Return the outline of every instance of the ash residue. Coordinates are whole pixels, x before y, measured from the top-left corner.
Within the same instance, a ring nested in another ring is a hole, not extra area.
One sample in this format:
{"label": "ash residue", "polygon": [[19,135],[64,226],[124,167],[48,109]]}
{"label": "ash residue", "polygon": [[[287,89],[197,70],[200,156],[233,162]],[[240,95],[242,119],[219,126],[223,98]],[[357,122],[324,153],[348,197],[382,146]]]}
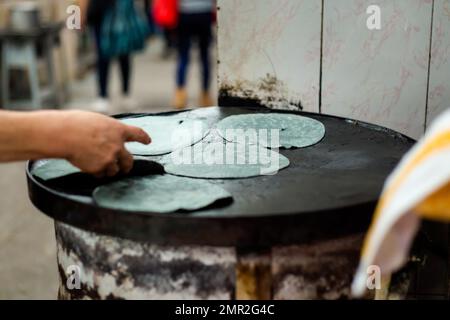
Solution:
{"label": "ash residue", "polygon": [[291,98],[292,95],[289,91],[285,83],[274,76],[270,74],[265,74],[267,75],[255,82],[244,80],[237,80],[232,83],[224,81],[221,85],[219,95],[221,99],[234,98],[239,98],[248,100],[251,102],[268,107],[273,109],[301,111],[303,108],[300,98]]}

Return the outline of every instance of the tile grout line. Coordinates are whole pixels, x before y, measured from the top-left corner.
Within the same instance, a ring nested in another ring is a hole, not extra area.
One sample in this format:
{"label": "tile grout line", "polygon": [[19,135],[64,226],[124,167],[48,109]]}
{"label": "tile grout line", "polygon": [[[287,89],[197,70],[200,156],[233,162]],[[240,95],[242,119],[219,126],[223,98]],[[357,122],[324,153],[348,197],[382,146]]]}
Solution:
{"label": "tile grout line", "polygon": [[323,78],[323,58],[324,30],[324,0],[322,0],[321,3],[322,7],[321,8],[321,33],[320,54],[320,63],[319,84],[319,114],[323,113],[322,112],[322,88],[323,82],[322,84]]}
{"label": "tile grout line", "polygon": [[424,130],[424,132],[426,131],[427,127],[428,118],[429,98],[430,85],[431,73],[431,64],[432,54],[433,36],[434,20],[435,0],[433,0],[432,3],[431,24],[430,32],[429,49],[428,71],[427,78],[426,102],[425,109]]}

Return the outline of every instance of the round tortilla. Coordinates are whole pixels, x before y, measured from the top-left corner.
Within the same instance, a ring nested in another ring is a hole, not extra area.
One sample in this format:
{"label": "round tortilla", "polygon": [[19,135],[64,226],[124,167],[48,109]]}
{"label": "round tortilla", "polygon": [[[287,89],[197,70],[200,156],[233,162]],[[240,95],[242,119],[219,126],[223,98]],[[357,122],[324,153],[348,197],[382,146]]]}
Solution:
{"label": "round tortilla", "polygon": [[123,123],[143,129],[152,139],[151,145],[145,145],[135,142],[126,143],[127,150],[134,155],[148,156],[165,155],[177,149],[190,146],[200,141],[207,135],[208,131],[207,125],[203,121],[196,119],[189,119],[185,117],[177,116],[147,116],[143,117],[122,119]]}
{"label": "round tortilla", "polygon": [[[302,148],[314,145],[321,141],[325,135],[325,126],[320,122],[314,119],[297,115],[276,113],[270,113],[268,114],[253,114],[237,115],[228,117],[219,122],[217,126],[220,135],[228,141],[239,142],[246,140],[250,143],[272,148]],[[272,129],[279,130],[279,138],[271,133]]]}
{"label": "round tortilla", "polygon": [[164,213],[169,213],[181,210],[194,211],[205,208],[219,200],[232,198],[227,191],[216,185],[204,181],[167,175],[156,175],[144,177],[123,179],[117,182],[99,187],[94,192],[93,197],[95,201],[99,206],[112,209],[116,209],[128,211]]}
{"label": "round tortilla", "polygon": [[46,181],[66,176],[76,173],[81,172],[81,171],[66,160],[55,159],[53,160],[46,160],[42,165],[38,163],[32,170],[31,173],[34,176]]}
{"label": "round tortilla", "polygon": [[166,173],[181,176],[197,178],[218,179],[226,179],[247,178],[265,175],[274,175],[280,170],[289,166],[290,162],[286,157],[272,150],[256,145],[234,143],[225,141],[221,137],[220,140],[215,139],[203,142],[190,147],[178,150],[167,156],[164,166]]}
{"label": "round tortilla", "polygon": [[[32,175],[41,179],[47,181],[54,179],[65,177],[76,173],[80,173],[81,171],[80,169],[72,165],[69,161],[62,159],[52,159],[48,160],[39,160],[34,166],[31,171]],[[133,156],[134,161],[147,161],[151,159],[147,157]]]}

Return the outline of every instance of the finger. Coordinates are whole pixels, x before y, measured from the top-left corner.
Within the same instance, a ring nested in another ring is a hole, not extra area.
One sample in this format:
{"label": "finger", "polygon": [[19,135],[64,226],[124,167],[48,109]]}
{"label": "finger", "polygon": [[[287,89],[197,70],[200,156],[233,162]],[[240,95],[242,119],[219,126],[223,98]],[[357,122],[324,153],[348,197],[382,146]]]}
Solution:
{"label": "finger", "polygon": [[101,169],[94,169],[91,165],[87,165],[83,162],[81,162],[67,159],[69,160],[72,165],[80,169],[81,171],[82,172],[91,175],[96,178],[103,178],[105,175],[105,170]]}
{"label": "finger", "polygon": [[105,177],[106,176],[106,172],[104,171],[103,171],[93,174],[94,177],[98,179],[101,179]]}
{"label": "finger", "polygon": [[143,130],[137,127],[129,126],[127,126],[126,132],[125,136],[126,142],[138,142],[147,145],[151,143],[151,139],[149,135]]}
{"label": "finger", "polygon": [[126,174],[130,172],[133,167],[133,158],[131,154],[125,149],[122,149],[119,154],[118,157],[118,163],[120,170],[120,172],[122,172]]}
{"label": "finger", "polygon": [[109,165],[106,170],[106,176],[109,177],[113,177],[117,175],[120,171],[120,169],[118,163],[117,164],[116,162]]}

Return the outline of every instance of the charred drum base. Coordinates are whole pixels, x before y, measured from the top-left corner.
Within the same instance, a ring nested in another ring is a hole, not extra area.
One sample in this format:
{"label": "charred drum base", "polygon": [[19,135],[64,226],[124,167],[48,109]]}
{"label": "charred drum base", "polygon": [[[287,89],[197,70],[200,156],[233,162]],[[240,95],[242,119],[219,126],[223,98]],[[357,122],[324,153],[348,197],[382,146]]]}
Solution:
{"label": "charred drum base", "polygon": [[[159,246],[91,233],[57,222],[55,222],[60,280],[59,299],[238,299],[350,299],[350,287],[353,273],[356,268],[363,234],[353,235],[312,244],[297,246],[281,246],[269,248],[266,252],[255,251],[251,252],[229,247],[183,246],[177,247]],[[78,270],[78,279],[74,278],[73,270]],[[79,279],[79,287],[74,287]],[[396,293],[401,297],[405,293]]]}

